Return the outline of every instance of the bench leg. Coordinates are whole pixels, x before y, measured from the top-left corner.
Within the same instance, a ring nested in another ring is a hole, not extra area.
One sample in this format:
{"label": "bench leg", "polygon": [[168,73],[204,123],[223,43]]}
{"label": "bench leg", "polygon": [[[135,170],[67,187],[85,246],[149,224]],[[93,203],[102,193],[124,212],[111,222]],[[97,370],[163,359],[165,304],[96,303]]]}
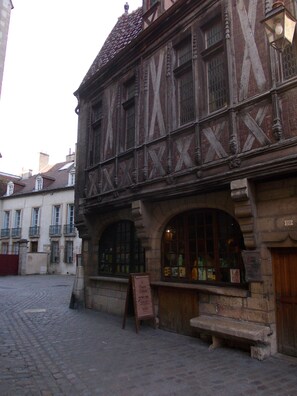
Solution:
{"label": "bench leg", "polygon": [[251,346],[250,350],[251,352],[251,357],[257,359],[261,361],[270,356],[271,354],[270,346],[268,345],[257,345],[255,346]]}
{"label": "bench leg", "polygon": [[215,350],[215,349],[220,347],[223,346],[223,340],[220,338],[216,336],[212,336],[212,343],[209,347],[210,350]]}

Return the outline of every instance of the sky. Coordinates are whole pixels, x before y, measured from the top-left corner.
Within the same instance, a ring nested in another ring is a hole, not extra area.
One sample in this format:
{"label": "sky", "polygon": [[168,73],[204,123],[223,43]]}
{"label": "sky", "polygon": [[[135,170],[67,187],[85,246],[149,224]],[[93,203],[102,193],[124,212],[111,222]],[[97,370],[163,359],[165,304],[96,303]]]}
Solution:
{"label": "sky", "polygon": [[[17,175],[29,169],[38,173],[39,152],[48,154],[50,164],[64,161],[68,153],[74,151],[77,138],[77,116],[74,111],[77,101],[73,94],[79,86],[108,35],[124,11],[125,0],[13,0],[14,8],[11,15],[0,103],[0,159],[0,171]],[[142,5],[142,0],[127,0],[130,13]]]}

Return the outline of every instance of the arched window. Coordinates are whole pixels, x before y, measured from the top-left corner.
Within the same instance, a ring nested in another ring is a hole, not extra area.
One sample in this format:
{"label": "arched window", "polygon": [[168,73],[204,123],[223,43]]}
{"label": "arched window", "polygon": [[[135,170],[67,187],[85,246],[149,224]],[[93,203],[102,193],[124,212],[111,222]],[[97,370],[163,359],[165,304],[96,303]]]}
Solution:
{"label": "arched window", "polygon": [[144,250],[141,246],[140,240],[137,238],[134,224],[130,221],[121,221],[116,223],[115,223],[108,226],[103,233],[99,242],[99,274],[126,276],[130,273],[137,272],[145,272],[145,257]]}
{"label": "arched window", "polygon": [[173,218],[167,225],[163,234],[162,243],[162,277],[164,280],[179,281],[222,283],[227,283],[238,284],[245,283],[243,262],[241,255],[241,251],[244,247],[243,237],[238,223],[228,214],[219,210],[202,209],[183,213]]}

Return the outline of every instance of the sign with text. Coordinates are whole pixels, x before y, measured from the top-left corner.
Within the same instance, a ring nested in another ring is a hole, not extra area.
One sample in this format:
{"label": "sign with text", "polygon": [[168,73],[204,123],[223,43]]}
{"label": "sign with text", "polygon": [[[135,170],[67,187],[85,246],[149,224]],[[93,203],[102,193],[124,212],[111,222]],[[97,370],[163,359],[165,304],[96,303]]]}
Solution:
{"label": "sign with text", "polygon": [[[144,320],[151,319],[155,318],[152,296],[150,283],[149,274],[141,273],[136,273],[134,274],[130,274],[128,288],[127,290],[126,303],[123,324],[122,328],[124,328],[126,319],[128,312],[133,312],[135,317],[136,331],[137,333],[139,329],[139,321]],[[133,303],[133,307],[131,307],[131,302]]]}

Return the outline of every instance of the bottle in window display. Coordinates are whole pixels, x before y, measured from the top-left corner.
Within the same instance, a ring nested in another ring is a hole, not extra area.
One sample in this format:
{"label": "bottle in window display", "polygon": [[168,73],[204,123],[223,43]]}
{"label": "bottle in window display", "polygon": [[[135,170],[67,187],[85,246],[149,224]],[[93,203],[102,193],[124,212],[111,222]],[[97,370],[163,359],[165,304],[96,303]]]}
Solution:
{"label": "bottle in window display", "polygon": [[179,277],[185,277],[186,273],[185,275],[185,270],[183,254],[181,253],[180,252],[178,259],[178,273]]}
{"label": "bottle in window display", "polygon": [[194,280],[198,280],[198,275],[197,260],[195,260],[194,263],[191,273],[191,279]]}

